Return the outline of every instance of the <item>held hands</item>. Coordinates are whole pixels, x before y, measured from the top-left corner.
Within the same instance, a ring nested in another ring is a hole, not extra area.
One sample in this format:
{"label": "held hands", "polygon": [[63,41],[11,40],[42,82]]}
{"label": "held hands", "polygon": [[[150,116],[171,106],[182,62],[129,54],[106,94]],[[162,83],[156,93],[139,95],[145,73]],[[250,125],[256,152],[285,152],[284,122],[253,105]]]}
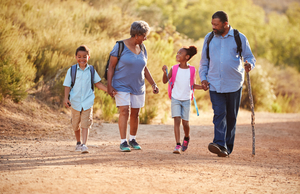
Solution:
{"label": "held hands", "polygon": [[202,83],[203,90],[206,91],[209,89],[209,82],[206,80],[204,80],[200,83]]}
{"label": "held hands", "polygon": [[112,97],[114,97],[117,93],[117,91],[111,86],[107,86],[107,93]]}
{"label": "held hands", "polygon": [[245,70],[247,73],[251,71],[251,65],[252,64],[248,63],[247,59],[244,65]]}
{"label": "held hands", "polygon": [[71,107],[71,104],[68,98],[67,97],[64,101],[64,103],[67,108]]}

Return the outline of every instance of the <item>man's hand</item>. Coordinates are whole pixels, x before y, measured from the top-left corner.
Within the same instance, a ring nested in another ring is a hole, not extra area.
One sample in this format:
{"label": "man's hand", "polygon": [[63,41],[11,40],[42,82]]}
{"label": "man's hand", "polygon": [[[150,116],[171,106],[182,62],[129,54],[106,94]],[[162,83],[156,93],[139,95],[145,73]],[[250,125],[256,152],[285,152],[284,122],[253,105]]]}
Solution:
{"label": "man's hand", "polygon": [[247,73],[251,71],[251,65],[252,64],[248,63],[247,59],[244,65],[245,70]]}

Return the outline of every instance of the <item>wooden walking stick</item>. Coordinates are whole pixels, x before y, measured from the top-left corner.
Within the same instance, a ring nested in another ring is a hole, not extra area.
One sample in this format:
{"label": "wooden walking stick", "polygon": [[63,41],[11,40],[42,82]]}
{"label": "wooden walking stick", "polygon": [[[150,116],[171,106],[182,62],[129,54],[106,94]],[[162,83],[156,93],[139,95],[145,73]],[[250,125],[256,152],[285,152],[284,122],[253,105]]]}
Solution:
{"label": "wooden walking stick", "polygon": [[248,87],[249,100],[251,109],[251,117],[252,133],[252,156],[256,155],[255,154],[255,127],[254,129],[255,121],[254,105],[253,98],[251,88],[251,84],[250,79],[249,72],[246,71],[246,72]]}

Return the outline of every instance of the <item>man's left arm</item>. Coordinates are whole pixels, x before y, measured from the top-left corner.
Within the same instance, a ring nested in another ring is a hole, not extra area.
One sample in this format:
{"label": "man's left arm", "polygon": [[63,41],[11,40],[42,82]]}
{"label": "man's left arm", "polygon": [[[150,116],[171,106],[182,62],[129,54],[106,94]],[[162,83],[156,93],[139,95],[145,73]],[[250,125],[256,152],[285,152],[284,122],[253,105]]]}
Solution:
{"label": "man's left arm", "polygon": [[241,39],[242,43],[242,52],[243,60],[245,63],[249,63],[251,66],[249,70],[249,71],[255,67],[256,60],[252,53],[250,45],[247,39],[244,35],[240,34]]}

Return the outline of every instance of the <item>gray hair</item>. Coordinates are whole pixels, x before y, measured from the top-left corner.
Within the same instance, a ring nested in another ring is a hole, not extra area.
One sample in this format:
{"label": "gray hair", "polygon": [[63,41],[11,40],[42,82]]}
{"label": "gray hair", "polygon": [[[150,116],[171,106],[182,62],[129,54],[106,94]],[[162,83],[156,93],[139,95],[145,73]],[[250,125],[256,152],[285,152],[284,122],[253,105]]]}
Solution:
{"label": "gray hair", "polygon": [[131,24],[130,34],[132,38],[133,37],[136,35],[142,35],[147,34],[145,35],[149,34],[150,30],[150,28],[147,22],[143,21],[136,21]]}

